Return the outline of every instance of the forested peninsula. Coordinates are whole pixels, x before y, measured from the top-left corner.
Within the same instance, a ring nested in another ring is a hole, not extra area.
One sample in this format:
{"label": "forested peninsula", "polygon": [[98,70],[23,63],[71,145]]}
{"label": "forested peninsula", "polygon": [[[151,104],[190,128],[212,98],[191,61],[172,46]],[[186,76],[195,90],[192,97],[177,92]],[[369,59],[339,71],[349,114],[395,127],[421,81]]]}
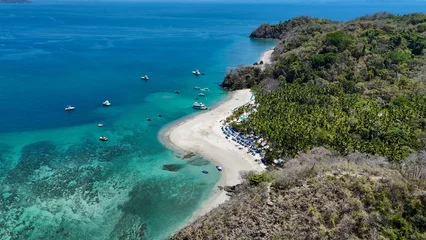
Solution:
{"label": "forested peninsula", "polygon": [[243,106],[234,113],[237,117],[243,112],[248,113],[248,120],[231,126],[243,132],[253,133],[268,141],[264,160],[270,163],[277,159],[283,160],[279,166],[269,167],[265,173],[243,173],[243,184],[228,189],[233,196],[230,200],[175,234],[171,239],[426,239],[426,50],[426,14],[393,15],[388,13],[378,13],[346,22],[306,17],[299,17],[273,25],[263,24],[251,34],[251,38],[266,38],[280,40],[272,56],[272,63],[262,69],[257,65],[239,67],[228,72],[221,86],[228,90],[250,88],[255,92],[256,104]]}

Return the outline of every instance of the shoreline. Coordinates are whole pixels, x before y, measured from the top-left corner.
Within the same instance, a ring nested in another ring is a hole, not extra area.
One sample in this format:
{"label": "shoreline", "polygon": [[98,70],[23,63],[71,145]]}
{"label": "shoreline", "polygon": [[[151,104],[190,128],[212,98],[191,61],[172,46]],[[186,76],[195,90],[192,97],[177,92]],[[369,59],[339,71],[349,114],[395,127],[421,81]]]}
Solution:
{"label": "shoreline", "polygon": [[[236,147],[234,142],[225,138],[221,130],[222,121],[232,114],[232,110],[249,102],[252,96],[250,89],[245,89],[229,92],[226,98],[216,104],[210,109],[199,113],[195,113],[175,121],[167,125],[161,129],[158,135],[158,139],[164,146],[181,155],[190,152],[200,156],[216,165],[220,165],[223,169],[221,178],[216,184],[211,194],[199,207],[182,227],[186,226],[225,202],[230,198],[223,189],[221,190],[217,187],[231,186],[239,184],[243,181],[239,174],[244,171],[255,171],[260,172],[265,170],[255,161],[256,157],[246,152],[246,149],[241,150]],[[271,56],[274,50],[270,49],[261,53],[260,60],[267,64],[271,64]],[[264,69],[265,64],[260,68]]]}
{"label": "shoreline", "polygon": [[264,70],[266,67],[266,65],[270,65],[272,62],[272,55],[274,51],[274,48],[273,48],[271,49],[270,49],[262,53],[258,61],[260,63],[262,60],[263,64],[259,66],[261,66],[261,70]]}

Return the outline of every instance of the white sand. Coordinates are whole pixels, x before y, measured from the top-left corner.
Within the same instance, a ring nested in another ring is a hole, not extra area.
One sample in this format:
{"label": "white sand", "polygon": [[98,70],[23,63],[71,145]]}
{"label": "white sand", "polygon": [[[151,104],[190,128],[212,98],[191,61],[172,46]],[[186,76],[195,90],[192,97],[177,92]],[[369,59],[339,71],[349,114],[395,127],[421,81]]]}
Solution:
{"label": "white sand", "polygon": [[[192,152],[223,167],[223,176],[217,185],[222,186],[228,185],[231,186],[241,183],[240,171],[263,171],[262,167],[255,161],[255,157],[247,153],[247,148],[240,150],[235,145],[233,141],[227,140],[221,130],[222,121],[232,114],[232,110],[249,102],[252,94],[249,89],[236,91],[229,94],[232,95],[212,110],[208,110],[177,123],[171,125],[163,130],[160,134],[160,139],[168,147],[180,152],[184,151],[188,152]],[[203,215],[224,202],[229,198],[224,191],[216,188],[211,198],[204,203],[201,208],[192,219]]]}
{"label": "white sand", "polygon": [[265,66],[268,65],[272,63],[272,54],[274,51],[275,50],[271,49],[269,50],[268,50],[262,53],[261,58],[260,56],[259,62],[263,61],[263,63],[264,64],[260,65],[262,70],[263,70],[267,67]]}

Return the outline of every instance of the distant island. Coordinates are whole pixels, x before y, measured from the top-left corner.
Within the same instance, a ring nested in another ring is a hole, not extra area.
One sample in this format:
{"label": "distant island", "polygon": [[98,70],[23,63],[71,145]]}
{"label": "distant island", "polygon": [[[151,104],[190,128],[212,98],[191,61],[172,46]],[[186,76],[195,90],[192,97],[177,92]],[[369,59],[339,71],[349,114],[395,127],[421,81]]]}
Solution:
{"label": "distant island", "polygon": [[299,17],[273,25],[264,23],[252,33],[249,37],[276,39],[280,42],[274,49],[270,61],[258,61],[254,65],[237,68],[228,72],[221,86],[225,89],[237,92],[236,97],[241,98],[244,94],[236,90],[251,88],[256,99],[235,109],[223,122],[222,130],[231,145],[234,141],[243,146],[254,136],[256,153],[261,150],[262,162],[269,166],[266,171],[242,173],[242,183],[235,186],[225,186],[224,190],[232,196],[230,200],[209,212],[175,234],[171,239],[426,239],[426,53],[426,14],[395,15],[387,13],[378,13],[345,22],[306,17]]}
{"label": "distant island", "polygon": [[27,0],[0,0],[0,4],[4,3],[6,4],[21,3],[31,3],[31,1]]}

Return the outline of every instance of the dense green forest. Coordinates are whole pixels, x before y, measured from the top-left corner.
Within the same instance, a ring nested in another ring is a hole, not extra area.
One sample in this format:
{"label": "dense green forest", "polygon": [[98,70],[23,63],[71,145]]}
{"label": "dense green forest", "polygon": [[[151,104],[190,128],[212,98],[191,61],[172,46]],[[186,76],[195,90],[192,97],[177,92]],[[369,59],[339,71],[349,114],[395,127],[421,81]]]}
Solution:
{"label": "dense green forest", "polygon": [[177,233],[172,239],[191,239],[195,240],[218,239],[241,239],[254,240],[269,239],[273,240],[296,239],[371,239],[394,240],[400,239],[415,240],[426,239],[426,196],[424,192],[426,185],[426,153],[411,154],[404,165],[389,164],[385,158],[358,153],[342,156],[336,155],[323,148],[316,148],[301,154],[285,163],[282,168],[274,169],[262,174],[243,174],[244,182],[232,192],[233,196],[230,200]]}
{"label": "dense green forest", "polygon": [[426,14],[413,14],[398,16],[385,13],[380,13],[344,23],[307,17],[300,17],[274,25],[263,24],[250,35],[254,37],[278,38],[280,42],[273,53],[274,62],[263,71],[256,66],[248,66],[232,70],[226,76],[222,86],[230,90],[250,87],[255,90],[258,109],[251,114],[250,121],[239,127],[243,131],[253,131],[269,140],[272,147],[267,154],[267,160],[295,156],[298,152],[310,149],[316,146],[324,146],[344,154],[357,151],[386,156],[391,160],[399,160],[426,147],[426,98],[425,94],[426,68],[425,54],[426,38]]}

